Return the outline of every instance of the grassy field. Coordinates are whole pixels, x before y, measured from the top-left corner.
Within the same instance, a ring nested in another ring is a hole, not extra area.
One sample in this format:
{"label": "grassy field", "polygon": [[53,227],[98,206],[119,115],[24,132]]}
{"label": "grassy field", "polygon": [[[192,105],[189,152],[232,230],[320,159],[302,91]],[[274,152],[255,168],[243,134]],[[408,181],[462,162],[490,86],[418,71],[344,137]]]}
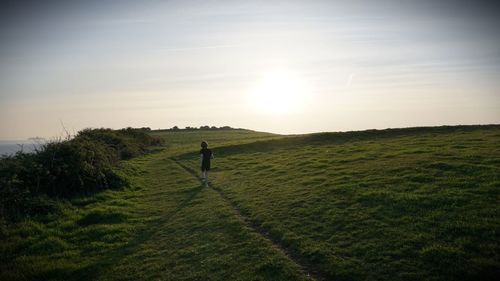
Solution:
{"label": "grassy field", "polygon": [[[242,130],[226,131],[153,132],[167,140],[167,146],[149,155],[124,162],[118,171],[130,181],[128,187],[62,202],[51,215],[32,218],[2,230],[0,280],[337,280],[494,280],[500,274],[500,149],[500,126],[467,126],[317,134],[286,137]],[[206,139],[215,152],[210,188],[201,187],[197,178],[199,141]]]}

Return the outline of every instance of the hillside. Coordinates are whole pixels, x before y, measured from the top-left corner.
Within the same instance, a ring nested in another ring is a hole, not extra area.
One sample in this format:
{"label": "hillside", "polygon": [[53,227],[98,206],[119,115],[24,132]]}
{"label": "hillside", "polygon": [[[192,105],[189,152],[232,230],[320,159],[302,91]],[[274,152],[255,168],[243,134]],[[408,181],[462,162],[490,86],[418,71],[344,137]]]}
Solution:
{"label": "hillside", "polygon": [[[33,218],[20,223],[3,233],[1,280],[53,279],[82,280],[318,280],[493,280],[500,273],[500,209],[498,204],[500,192],[500,126],[457,126],[340,133],[326,133],[297,136],[282,136],[243,130],[225,131],[152,132],[166,140],[167,145],[156,153],[123,162],[118,172],[128,178],[129,186],[71,200],[59,207],[59,213]],[[199,141],[207,139],[215,154],[210,188],[201,187],[197,178]]]}
{"label": "hillside", "polygon": [[[404,280],[493,279],[499,271],[499,222],[500,152],[497,146],[500,140],[500,126],[484,127],[448,127],[400,129],[394,130],[315,134],[275,141],[225,147],[217,150],[217,167],[214,173],[214,187],[251,221],[265,230],[273,240],[277,241],[321,277],[331,280]],[[180,156],[179,160],[187,167],[196,168],[196,162],[190,157]]]}

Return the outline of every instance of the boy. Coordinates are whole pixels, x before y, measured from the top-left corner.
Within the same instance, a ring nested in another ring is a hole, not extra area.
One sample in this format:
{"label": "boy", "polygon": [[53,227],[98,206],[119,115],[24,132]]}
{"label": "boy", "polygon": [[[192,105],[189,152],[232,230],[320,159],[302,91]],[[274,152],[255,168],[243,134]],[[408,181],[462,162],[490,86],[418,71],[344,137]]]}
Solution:
{"label": "boy", "polygon": [[206,141],[202,141],[201,144],[201,149],[199,153],[200,155],[201,165],[202,177],[201,175],[202,181],[202,183],[204,183],[206,188],[207,186],[208,188],[208,173],[210,169],[210,161],[213,157],[212,151],[208,148],[208,144]]}

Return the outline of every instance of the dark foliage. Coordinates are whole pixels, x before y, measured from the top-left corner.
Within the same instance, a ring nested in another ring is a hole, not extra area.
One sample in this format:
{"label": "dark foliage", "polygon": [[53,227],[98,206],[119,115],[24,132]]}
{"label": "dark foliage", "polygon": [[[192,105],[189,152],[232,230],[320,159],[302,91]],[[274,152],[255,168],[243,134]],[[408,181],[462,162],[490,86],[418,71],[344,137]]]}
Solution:
{"label": "dark foliage", "polygon": [[162,140],[149,135],[146,128],[136,129],[128,128],[120,130],[100,129],[86,129],[79,132],[73,139],[62,141],[55,141],[44,144],[36,153],[19,153],[0,159],[0,217],[10,220],[31,214],[37,214],[50,211],[50,200],[38,200],[42,198],[59,197],[67,197],[95,192],[125,184],[124,180],[113,172],[113,168],[120,160],[138,156],[147,152],[148,147],[162,145]]}

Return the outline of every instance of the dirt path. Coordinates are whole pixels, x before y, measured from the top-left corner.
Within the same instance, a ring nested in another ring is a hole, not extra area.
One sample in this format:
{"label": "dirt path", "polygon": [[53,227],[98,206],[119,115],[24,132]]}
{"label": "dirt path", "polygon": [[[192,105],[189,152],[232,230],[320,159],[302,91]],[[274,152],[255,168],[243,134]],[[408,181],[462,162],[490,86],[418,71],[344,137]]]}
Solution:
{"label": "dirt path", "polygon": [[[252,229],[255,233],[259,235],[264,239],[270,242],[274,249],[284,254],[288,259],[299,267],[306,276],[313,280],[321,281],[326,279],[315,269],[313,265],[309,263],[299,256],[295,254],[283,244],[281,240],[274,239],[269,235],[268,231],[263,228],[244,214],[238,206],[228,198],[222,189],[210,183],[209,186],[221,197],[223,201],[233,209],[238,216],[239,220],[243,222],[248,228]],[[171,160],[194,177],[201,181],[201,179],[196,171],[173,158],[168,158]]]}

